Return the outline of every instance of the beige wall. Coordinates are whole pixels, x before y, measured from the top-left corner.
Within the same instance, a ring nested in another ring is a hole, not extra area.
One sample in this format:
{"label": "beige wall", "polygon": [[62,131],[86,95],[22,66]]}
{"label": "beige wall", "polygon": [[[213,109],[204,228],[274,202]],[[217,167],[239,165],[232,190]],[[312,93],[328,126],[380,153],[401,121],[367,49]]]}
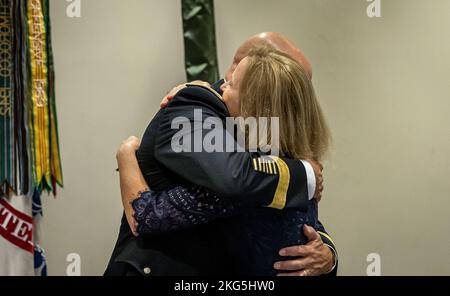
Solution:
{"label": "beige wall", "polygon": [[121,207],[116,168],[115,153],[119,143],[129,135],[141,135],[156,111],[161,97],[174,85],[184,81],[183,46],[179,1],[145,0],[82,0],[82,19],[71,19],[66,16],[67,1],[61,0],[51,0],[55,60],[57,76],[57,103],[65,187],[56,200],[45,198],[44,222],[42,233],[47,254],[50,274],[66,274],[66,255],[73,252],[80,254],[82,262],[82,275],[100,275],[105,268],[117,236],[121,212]]}
{"label": "beige wall", "polygon": [[[311,59],[314,69],[314,82],[333,132],[334,140],[333,152],[326,166],[326,193],[321,205],[321,218],[335,239],[340,255],[340,275],[364,275],[366,271],[366,256],[373,252],[381,254],[382,274],[387,275],[450,275],[450,239],[448,235],[450,199],[450,58],[450,1],[446,0],[382,0],[382,19],[369,19],[366,15],[367,2],[362,0],[294,0],[272,1],[250,0],[216,0],[216,17],[220,64],[223,73],[230,62],[235,49],[248,35],[265,30],[280,31],[291,37]],[[65,187],[57,199],[45,198],[44,243],[48,257],[50,274],[65,274],[67,254],[73,252],[81,254],[83,275],[96,275],[103,271],[115,241],[120,213],[120,205],[114,154],[119,141],[131,134],[141,135],[166,90],[184,79],[180,10],[180,1],[154,0],[82,0],[82,19],[70,19],[65,16],[66,1],[52,0],[53,37],[57,75],[57,97]]]}

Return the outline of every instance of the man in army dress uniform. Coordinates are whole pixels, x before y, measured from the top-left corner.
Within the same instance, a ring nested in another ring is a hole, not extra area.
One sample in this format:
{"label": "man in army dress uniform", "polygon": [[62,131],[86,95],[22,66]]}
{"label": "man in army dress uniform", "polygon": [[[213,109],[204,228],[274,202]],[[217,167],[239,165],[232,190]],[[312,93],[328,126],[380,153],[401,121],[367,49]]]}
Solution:
{"label": "man in army dress uniform", "polygon": [[[220,99],[219,88],[210,88],[204,85],[188,87],[177,93],[167,108],[159,111],[147,129],[137,155],[139,166],[148,184],[156,191],[167,190],[177,184],[197,184],[209,189],[231,200],[244,205],[261,206],[269,204],[274,200],[280,176],[259,174],[251,165],[255,155],[249,152],[191,152],[173,153],[171,145],[171,140],[175,132],[171,127],[172,119],[182,116],[194,121],[194,109],[201,109],[203,118],[212,117],[224,118],[228,116],[227,108]],[[221,227],[226,227],[226,220],[220,220],[175,233],[164,234],[147,239],[134,237],[124,216],[118,240],[105,275],[130,275],[134,274],[155,275],[218,275],[229,274],[232,269],[225,245],[220,232]],[[319,254],[325,268],[320,273],[335,272],[336,253],[332,241],[323,229],[320,235],[309,229],[305,229],[313,240],[307,250],[301,247],[285,249],[287,256],[303,256],[304,258],[281,262],[280,270],[306,270],[317,262],[313,260],[306,261],[305,258],[313,258],[312,253]],[[284,194],[286,207],[301,208],[320,188],[315,184],[311,188],[311,179],[318,182],[320,172],[313,173],[309,163],[290,159],[281,159],[289,171],[289,177],[292,181]],[[311,72],[309,64],[303,54],[284,37],[273,33],[265,33],[250,38],[238,51],[227,75],[228,76],[253,44],[267,43],[291,56],[304,65]],[[150,138],[150,134],[158,136]]]}

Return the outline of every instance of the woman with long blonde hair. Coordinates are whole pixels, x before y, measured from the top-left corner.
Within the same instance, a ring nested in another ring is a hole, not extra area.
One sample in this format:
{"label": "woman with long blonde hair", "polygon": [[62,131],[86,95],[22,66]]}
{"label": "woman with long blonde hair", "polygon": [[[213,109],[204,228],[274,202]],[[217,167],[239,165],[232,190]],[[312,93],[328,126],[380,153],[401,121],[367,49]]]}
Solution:
{"label": "woman with long blonde hair", "polygon": [[[322,160],[328,148],[330,140],[330,133],[311,81],[304,67],[287,55],[268,46],[260,46],[251,50],[248,56],[241,61],[230,81],[222,86],[224,92],[223,97],[231,116],[265,118],[278,117],[280,122],[279,131],[279,148],[283,156],[296,159],[312,159],[318,161]],[[268,125],[264,127],[270,139],[271,129],[270,120]]]}
{"label": "woman with long blonde hair", "polygon": [[[282,156],[295,159],[312,159],[318,162],[322,161],[328,149],[330,141],[330,133],[311,81],[304,67],[288,56],[270,47],[255,47],[239,64],[233,74],[231,81],[227,82],[222,88],[224,92],[223,97],[231,116],[240,116],[244,119],[251,117],[258,118],[278,117],[279,122],[278,137],[274,137],[273,133],[274,129],[269,124],[258,127],[258,135],[261,128],[266,130],[269,146],[277,145]],[[274,256],[280,248],[293,245],[305,244],[307,240],[302,231],[302,226],[306,224],[316,228],[318,220],[317,201],[314,199],[309,201],[306,211],[285,209],[281,211],[273,208],[241,208],[238,216],[231,221],[231,225],[227,232],[228,236],[229,246],[233,251],[234,265],[238,273],[242,275],[272,275],[277,274],[273,268],[274,262],[282,258]],[[247,139],[255,139],[257,136],[251,135],[246,131]],[[267,173],[268,169],[262,168],[262,172]],[[263,163],[270,162],[271,157]],[[239,240],[239,245],[233,244]],[[279,139],[279,143],[272,142]]]}

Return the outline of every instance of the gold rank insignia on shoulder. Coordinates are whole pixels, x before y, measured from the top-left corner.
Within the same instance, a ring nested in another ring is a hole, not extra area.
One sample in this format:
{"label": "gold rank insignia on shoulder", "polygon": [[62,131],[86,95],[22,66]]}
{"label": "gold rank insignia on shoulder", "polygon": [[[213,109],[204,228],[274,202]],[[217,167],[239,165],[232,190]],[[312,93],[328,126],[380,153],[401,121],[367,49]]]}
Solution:
{"label": "gold rank insignia on shoulder", "polygon": [[275,160],[271,158],[267,157],[262,157],[258,158],[254,158],[253,161],[253,166],[254,170],[260,172],[270,174],[278,175],[279,171]]}
{"label": "gold rank insignia on shoulder", "polygon": [[268,174],[277,175],[279,179],[278,180],[278,184],[271,203],[267,207],[281,210],[285,207],[286,203],[287,196],[287,192],[289,188],[290,180],[290,171],[288,166],[286,162],[282,159],[278,157],[274,156],[263,156],[265,157],[254,158],[252,162],[254,170],[260,172]]}

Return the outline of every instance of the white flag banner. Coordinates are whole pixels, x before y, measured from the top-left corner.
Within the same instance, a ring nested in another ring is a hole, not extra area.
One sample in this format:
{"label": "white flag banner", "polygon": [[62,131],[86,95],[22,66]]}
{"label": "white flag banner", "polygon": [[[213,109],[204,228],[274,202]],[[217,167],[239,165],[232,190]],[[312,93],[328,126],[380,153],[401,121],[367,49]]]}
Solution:
{"label": "white flag banner", "polygon": [[6,198],[0,198],[0,276],[23,276],[46,275],[45,259],[42,249],[35,243],[34,236],[35,224],[39,223],[39,219],[33,219],[32,214],[32,199],[28,196],[13,196]]}

